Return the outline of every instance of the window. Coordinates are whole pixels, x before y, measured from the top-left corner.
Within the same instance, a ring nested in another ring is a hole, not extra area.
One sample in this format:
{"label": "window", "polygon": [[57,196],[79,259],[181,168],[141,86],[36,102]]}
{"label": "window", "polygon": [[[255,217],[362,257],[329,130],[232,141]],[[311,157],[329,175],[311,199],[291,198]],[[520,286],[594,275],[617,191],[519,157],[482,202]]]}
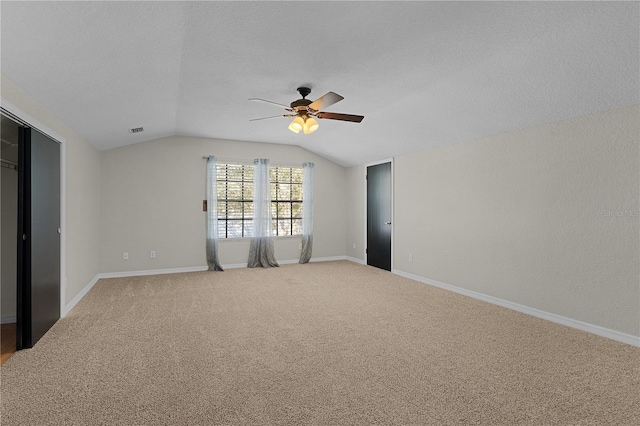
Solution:
{"label": "window", "polygon": [[227,164],[217,164],[216,169],[218,209],[218,238],[234,238],[251,237],[253,233],[253,205],[254,167],[249,165]]}
{"label": "window", "polygon": [[272,206],[273,236],[279,236],[302,235],[302,168],[272,167],[270,170],[270,179]]}
{"label": "window", "polygon": [[[254,165],[226,164],[218,163],[216,173],[218,208],[218,232],[219,238],[240,238],[253,236],[253,205]],[[302,168],[280,167],[270,167],[270,181],[272,204],[273,236],[281,236],[302,235]]]}

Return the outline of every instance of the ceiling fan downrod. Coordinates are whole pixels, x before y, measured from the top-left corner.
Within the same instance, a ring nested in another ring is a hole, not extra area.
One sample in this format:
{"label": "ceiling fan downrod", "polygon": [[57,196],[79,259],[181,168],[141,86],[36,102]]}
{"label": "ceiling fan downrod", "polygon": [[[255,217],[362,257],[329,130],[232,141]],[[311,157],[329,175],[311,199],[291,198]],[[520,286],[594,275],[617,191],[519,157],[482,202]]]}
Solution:
{"label": "ceiling fan downrod", "polygon": [[303,99],[311,93],[311,89],[307,87],[301,87],[297,88],[298,93],[299,92]]}

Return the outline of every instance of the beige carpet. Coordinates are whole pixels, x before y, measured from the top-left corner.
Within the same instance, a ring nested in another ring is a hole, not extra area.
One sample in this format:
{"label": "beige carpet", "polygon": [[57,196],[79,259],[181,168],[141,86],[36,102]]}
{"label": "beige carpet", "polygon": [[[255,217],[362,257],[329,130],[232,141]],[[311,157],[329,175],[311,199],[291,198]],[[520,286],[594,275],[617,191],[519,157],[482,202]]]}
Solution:
{"label": "beige carpet", "polygon": [[343,261],[262,269],[248,269],[101,280],[66,318],[62,319],[33,349],[19,352],[1,367],[2,425],[209,425],[218,424],[355,425],[386,424],[421,425],[640,425],[640,349],[421,284],[377,269]]}

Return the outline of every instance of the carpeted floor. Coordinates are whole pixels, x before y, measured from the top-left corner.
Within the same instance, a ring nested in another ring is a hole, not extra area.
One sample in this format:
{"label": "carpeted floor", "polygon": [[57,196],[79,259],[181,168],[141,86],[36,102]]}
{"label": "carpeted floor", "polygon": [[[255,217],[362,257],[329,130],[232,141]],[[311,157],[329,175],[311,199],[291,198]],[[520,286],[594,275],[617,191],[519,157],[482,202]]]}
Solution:
{"label": "carpeted floor", "polygon": [[17,353],[1,367],[2,425],[209,425],[217,424],[294,425],[358,425],[383,424],[416,425],[640,425],[640,349],[408,280],[378,269],[343,261],[260,269],[248,269],[101,280],[65,319],[60,320],[34,348]]}

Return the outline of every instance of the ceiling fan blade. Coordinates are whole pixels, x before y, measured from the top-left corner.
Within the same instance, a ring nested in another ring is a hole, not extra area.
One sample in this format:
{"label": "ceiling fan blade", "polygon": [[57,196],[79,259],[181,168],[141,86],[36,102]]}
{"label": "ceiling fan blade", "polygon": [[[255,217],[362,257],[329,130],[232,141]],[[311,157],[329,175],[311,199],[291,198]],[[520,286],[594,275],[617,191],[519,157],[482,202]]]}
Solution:
{"label": "ceiling fan blade", "polygon": [[344,97],[333,92],[329,92],[312,103],[308,107],[316,111],[318,111],[336,103],[344,99]]}
{"label": "ceiling fan blade", "polygon": [[318,112],[316,115],[317,118],[324,119],[329,119],[345,121],[354,122],[360,123],[364,118],[364,116],[348,114],[335,113],[331,112]]}
{"label": "ceiling fan blade", "polygon": [[251,98],[248,100],[253,101],[258,101],[268,103],[282,107],[288,110],[291,110],[290,106],[275,102],[258,98]]}
{"label": "ceiling fan blade", "polygon": [[284,117],[293,117],[297,115],[295,114],[286,114],[282,115],[279,115],[267,117],[252,119],[248,120],[251,121],[256,121],[268,119]]}

